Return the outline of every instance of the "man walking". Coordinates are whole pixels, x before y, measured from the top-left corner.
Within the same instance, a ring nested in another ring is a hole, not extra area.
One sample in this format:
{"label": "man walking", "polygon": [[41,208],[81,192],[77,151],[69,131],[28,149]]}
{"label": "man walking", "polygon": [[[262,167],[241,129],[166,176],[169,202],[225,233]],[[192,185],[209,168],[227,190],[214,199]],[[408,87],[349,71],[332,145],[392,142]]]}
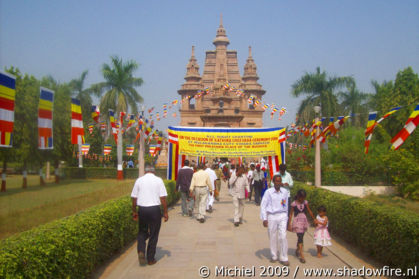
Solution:
{"label": "man walking", "polygon": [[205,221],[205,214],[207,202],[207,195],[208,197],[207,189],[209,189],[209,193],[212,194],[212,188],[210,178],[208,173],[204,171],[204,165],[199,163],[197,172],[193,174],[190,187],[190,196],[193,197],[193,192],[195,192],[195,198],[198,205],[198,209],[197,220],[202,223],[206,222]]}
{"label": "man walking", "polygon": [[261,167],[260,164],[258,164],[256,165],[256,169],[257,170],[253,171],[253,177],[252,175],[253,181],[253,185],[255,193],[255,202],[259,207],[261,200],[261,194],[265,179],[264,177],[264,173],[265,172],[261,171]]}
{"label": "man walking", "polygon": [[194,172],[192,168],[190,167],[189,166],[189,160],[185,160],[184,163],[184,167],[181,168],[178,172],[178,174],[176,182],[176,191],[179,191],[180,193],[181,200],[182,216],[189,216],[191,217],[193,213],[194,201],[189,195],[189,190],[192,178]]}
{"label": "man walking", "polygon": [[214,171],[216,175],[217,178],[215,184],[216,189],[214,193],[214,196],[217,201],[219,201],[219,197],[221,186],[221,179],[223,175],[223,173],[220,168],[218,164],[215,164],[214,167]]}
{"label": "man walking", "polygon": [[243,166],[239,166],[237,171],[233,173],[229,181],[230,185],[231,185],[232,189],[231,193],[233,198],[234,212],[234,224],[236,227],[242,224],[243,213],[244,211],[245,189],[249,190],[249,185],[248,180],[245,174],[245,170]]}
{"label": "man walking", "polygon": [[290,173],[286,171],[286,166],[285,164],[281,164],[279,167],[281,177],[282,181],[283,187],[287,188],[289,191],[293,186],[293,181],[292,177]]}
{"label": "man walking", "polygon": [[249,202],[251,201],[253,189],[254,189],[253,180],[253,173],[255,170],[255,166],[252,162],[250,165],[250,170],[248,170],[247,177],[249,181],[249,183],[250,189],[248,194]]}
{"label": "man walking", "polygon": [[214,170],[209,167],[209,164],[208,164],[206,169],[205,170],[209,175],[211,183],[211,187],[209,190],[212,190],[213,193],[212,194],[208,191],[208,195],[206,211],[207,211],[210,213],[212,213],[213,209],[214,197],[215,184],[217,177],[217,176]]}
{"label": "man walking", "polygon": [[146,174],[136,180],[131,194],[132,202],[133,219],[138,220],[139,224],[138,240],[137,247],[139,263],[144,266],[147,262],[145,257],[146,251],[146,241],[148,238],[147,253],[147,260],[149,265],[152,265],[156,263],[155,256],[159,233],[161,225],[161,217],[162,219],[160,205],[163,205],[163,212],[164,221],[168,222],[168,215],[166,199],[167,193],[163,180],[154,174],[155,170],[154,167],[147,165],[145,169]]}
{"label": "man walking", "polygon": [[263,226],[268,227],[268,231],[270,242],[271,257],[271,262],[274,262],[278,260],[278,244],[280,245],[279,256],[280,263],[281,263],[285,266],[289,266],[288,255],[287,257],[288,247],[288,243],[286,237],[286,233],[288,218],[288,208],[290,193],[286,188],[282,187],[281,176],[277,173],[273,178],[274,186],[266,190],[261,203],[261,218],[263,221]]}

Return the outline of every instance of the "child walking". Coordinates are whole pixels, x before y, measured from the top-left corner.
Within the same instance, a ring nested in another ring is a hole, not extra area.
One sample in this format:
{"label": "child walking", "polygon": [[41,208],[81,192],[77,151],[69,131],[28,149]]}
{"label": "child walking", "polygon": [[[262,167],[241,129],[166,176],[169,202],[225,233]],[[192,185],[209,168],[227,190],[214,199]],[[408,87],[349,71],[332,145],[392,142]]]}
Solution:
{"label": "child walking", "polygon": [[316,217],[317,225],[314,234],[314,242],[317,247],[317,257],[320,258],[322,257],[322,253],[323,247],[327,246],[331,246],[331,238],[327,228],[328,226],[328,219],[326,215],[326,208],[323,206],[319,206],[317,210],[318,210],[318,214]]}
{"label": "child walking", "polygon": [[297,243],[296,255],[299,259],[301,263],[305,263],[305,260],[303,252],[303,240],[304,234],[308,227],[308,222],[306,214],[308,212],[316,224],[316,221],[306,199],[306,192],[302,189],[298,191],[294,201],[291,203],[291,207],[289,215],[288,230],[296,233],[298,238]]}

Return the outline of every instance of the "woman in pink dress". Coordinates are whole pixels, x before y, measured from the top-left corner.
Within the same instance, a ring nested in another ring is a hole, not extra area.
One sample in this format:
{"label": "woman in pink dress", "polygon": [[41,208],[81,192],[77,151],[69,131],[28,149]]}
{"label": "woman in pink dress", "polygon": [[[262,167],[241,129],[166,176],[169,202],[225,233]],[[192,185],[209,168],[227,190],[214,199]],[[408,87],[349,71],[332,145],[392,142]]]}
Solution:
{"label": "woman in pink dress", "polygon": [[323,247],[327,246],[331,246],[331,238],[327,228],[328,228],[328,219],[326,215],[326,209],[324,206],[320,206],[319,208],[318,206],[318,214],[316,218],[317,224],[314,234],[314,243],[317,247],[317,257],[320,258],[322,257],[322,253]]}
{"label": "woman in pink dress", "polygon": [[314,221],[315,220],[314,216],[308,204],[307,200],[305,200],[306,196],[306,192],[302,189],[298,191],[294,201],[291,203],[291,207],[289,215],[288,226],[289,230],[296,233],[298,238],[297,243],[296,255],[299,259],[301,263],[305,263],[305,260],[303,252],[303,240],[304,234],[308,227],[308,222],[306,214],[308,212]]}

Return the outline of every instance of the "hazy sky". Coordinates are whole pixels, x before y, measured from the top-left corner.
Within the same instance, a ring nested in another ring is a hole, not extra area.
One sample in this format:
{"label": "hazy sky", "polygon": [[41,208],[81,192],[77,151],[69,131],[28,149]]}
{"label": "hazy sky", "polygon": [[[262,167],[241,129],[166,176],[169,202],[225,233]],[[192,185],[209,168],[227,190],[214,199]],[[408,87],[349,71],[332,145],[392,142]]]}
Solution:
{"label": "hazy sky", "polygon": [[[318,65],[330,74],[340,76],[349,75],[355,78],[360,89],[367,92],[372,92],[371,81],[394,80],[396,73],[408,66],[419,73],[419,0],[389,1],[384,0],[368,1],[345,0],[335,1],[116,1],[40,1],[0,0],[0,67],[17,66],[22,72],[32,74],[38,78],[49,74],[63,83],[77,77],[85,70],[89,70],[86,86],[103,80],[100,70],[103,63],[109,63],[111,54],[136,61],[141,65],[135,75],[143,78],[145,82],[138,90],[144,98],[147,106],[156,105],[162,115],[161,105],[179,97],[177,93],[183,81],[192,45],[196,45],[196,54],[202,75],[205,51],[215,49],[213,44],[221,13],[230,42],[229,49],[238,51],[239,67],[242,75],[250,44],[258,69],[259,81],[267,92],[262,101],[286,107],[288,112],[281,122],[269,119],[269,113],[265,112],[264,125],[269,127],[289,125],[295,118],[295,114],[300,101],[290,95],[291,85],[306,72],[313,72]],[[177,125],[180,117],[165,119],[157,123],[158,128],[165,129],[168,124]]]}

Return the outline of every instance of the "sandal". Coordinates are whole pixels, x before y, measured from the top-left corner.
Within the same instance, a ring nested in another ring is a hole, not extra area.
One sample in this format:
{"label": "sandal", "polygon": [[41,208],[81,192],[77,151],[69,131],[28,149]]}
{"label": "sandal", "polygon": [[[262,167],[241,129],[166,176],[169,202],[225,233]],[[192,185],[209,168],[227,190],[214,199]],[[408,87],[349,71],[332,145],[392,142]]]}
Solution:
{"label": "sandal", "polygon": [[305,259],[301,258],[299,258],[299,260],[301,263],[305,263],[306,262]]}

